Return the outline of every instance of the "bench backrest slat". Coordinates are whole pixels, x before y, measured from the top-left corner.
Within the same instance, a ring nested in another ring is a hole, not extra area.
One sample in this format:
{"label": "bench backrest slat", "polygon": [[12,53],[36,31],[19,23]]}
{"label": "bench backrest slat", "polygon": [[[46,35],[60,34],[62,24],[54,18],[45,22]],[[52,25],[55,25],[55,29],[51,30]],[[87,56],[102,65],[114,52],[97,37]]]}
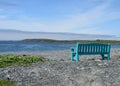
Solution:
{"label": "bench backrest slat", "polygon": [[109,52],[110,46],[109,44],[105,44],[93,43],[81,44],[77,43],[77,49],[76,49],[79,54],[91,54],[104,53],[109,53],[110,51]]}

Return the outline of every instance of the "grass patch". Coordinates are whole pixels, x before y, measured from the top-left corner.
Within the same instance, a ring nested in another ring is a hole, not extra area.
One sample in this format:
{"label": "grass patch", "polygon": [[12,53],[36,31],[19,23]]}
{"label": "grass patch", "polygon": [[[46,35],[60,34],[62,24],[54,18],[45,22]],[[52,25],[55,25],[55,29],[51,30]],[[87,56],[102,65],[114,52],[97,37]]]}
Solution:
{"label": "grass patch", "polygon": [[15,85],[15,81],[9,81],[0,79],[0,86],[14,86]]}
{"label": "grass patch", "polygon": [[120,56],[117,56],[118,59],[120,59]]}
{"label": "grass patch", "polygon": [[48,60],[42,57],[38,56],[28,56],[24,55],[26,56],[18,55],[10,54],[6,54],[4,55],[0,55],[0,68],[11,66],[17,65],[22,66],[27,66],[31,64],[32,63],[39,62],[43,62],[48,61]]}

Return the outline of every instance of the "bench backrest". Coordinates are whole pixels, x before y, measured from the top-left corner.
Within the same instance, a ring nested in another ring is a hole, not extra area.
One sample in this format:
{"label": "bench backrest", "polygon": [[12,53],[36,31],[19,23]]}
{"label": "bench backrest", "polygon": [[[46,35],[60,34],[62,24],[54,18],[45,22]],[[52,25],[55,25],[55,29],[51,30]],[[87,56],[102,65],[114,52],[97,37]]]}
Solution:
{"label": "bench backrest", "polygon": [[76,49],[79,55],[80,54],[105,54],[110,53],[110,44],[106,44],[96,43],[89,43],[83,44],[77,43],[77,47],[76,48],[78,49]]}

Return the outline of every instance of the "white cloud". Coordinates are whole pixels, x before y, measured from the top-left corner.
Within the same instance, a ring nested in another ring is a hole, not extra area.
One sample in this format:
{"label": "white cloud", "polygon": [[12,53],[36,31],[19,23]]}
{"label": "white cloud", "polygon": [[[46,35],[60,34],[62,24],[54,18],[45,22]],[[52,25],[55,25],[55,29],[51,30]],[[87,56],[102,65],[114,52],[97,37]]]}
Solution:
{"label": "white cloud", "polygon": [[[105,30],[101,29],[98,27],[97,26],[98,24],[111,20],[120,18],[120,12],[118,12],[110,11],[109,7],[111,3],[111,0],[108,2],[108,0],[107,1],[106,3],[104,3],[100,4],[100,5],[90,9],[90,10],[85,11],[85,12],[72,15],[68,15],[70,16],[65,19],[60,21],[59,22],[59,17],[57,23],[55,20],[55,22],[51,20],[51,22],[47,23],[44,22],[44,24],[42,21],[35,19],[37,18],[22,16],[18,15],[18,19],[14,20],[11,20],[7,19],[3,21],[4,20],[0,20],[0,28],[15,29],[19,30],[32,31],[39,31],[56,32],[66,32],[83,33],[87,33],[91,34],[93,33],[100,34],[104,34],[105,32]],[[5,16],[0,16],[0,18],[5,18]]]}
{"label": "white cloud", "polygon": [[13,29],[27,31],[33,31],[31,30],[36,31],[37,31],[41,28],[45,28],[44,25],[38,22],[26,22],[13,20],[7,20],[3,21],[0,21],[0,27],[2,28]]}
{"label": "white cloud", "polygon": [[0,19],[6,19],[7,17],[8,16],[2,15],[0,15]]}
{"label": "white cloud", "polygon": [[[72,15],[70,18],[60,22],[55,23],[55,25],[51,26],[55,31],[56,27],[59,31],[67,31],[78,32],[85,33],[83,32],[90,33],[94,33],[92,32],[96,33],[100,33],[100,31],[102,35],[105,30],[101,29],[94,29],[96,26],[97,25],[111,20],[116,19],[120,19],[120,12],[109,11],[108,8],[109,10],[109,5],[112,3],[108,2],[106,3],[105,3],[94,8],[90,10],[83,13],[75,14],[77,15]],[[89,30],[88,28],[89,26]],[[78,30],[75,30],[76,29]]]}

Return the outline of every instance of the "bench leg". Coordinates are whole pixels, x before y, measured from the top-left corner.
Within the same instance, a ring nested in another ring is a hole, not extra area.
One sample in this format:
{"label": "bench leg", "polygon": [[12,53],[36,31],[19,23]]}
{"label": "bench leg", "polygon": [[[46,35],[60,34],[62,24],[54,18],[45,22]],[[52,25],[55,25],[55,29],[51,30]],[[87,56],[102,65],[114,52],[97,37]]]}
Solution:
{"label": "bench leg", "polygon": [[75,53],[71,53],[71,60],[74,61],[78,62],[79,60],[79,55],[78,55]]}
{"label": "bench leg", "polygon": [[101,54],[102,58],[102,60],[106,59],[104,58],[104,54]]}
{"label": "bench leg", "polygon": [[107,60],[110,60],[110,54],[107,54]]}
{"label": "bench leg", "polygon": [[75,61],[75,58],[76,54],[75,53],[71,53],[71,60],[74,61]]}
{"label": "bench leg", "polygon": [[107,54],[107,57],[104,56],[104,54],[101,54],[102,58],[102,60],[106,60],[104,59],[110,60],[110,54]]}
{"label": "bench leg", "polygon": [[80,61],[79,60],[79,55],[76,55],[76,62]]}

